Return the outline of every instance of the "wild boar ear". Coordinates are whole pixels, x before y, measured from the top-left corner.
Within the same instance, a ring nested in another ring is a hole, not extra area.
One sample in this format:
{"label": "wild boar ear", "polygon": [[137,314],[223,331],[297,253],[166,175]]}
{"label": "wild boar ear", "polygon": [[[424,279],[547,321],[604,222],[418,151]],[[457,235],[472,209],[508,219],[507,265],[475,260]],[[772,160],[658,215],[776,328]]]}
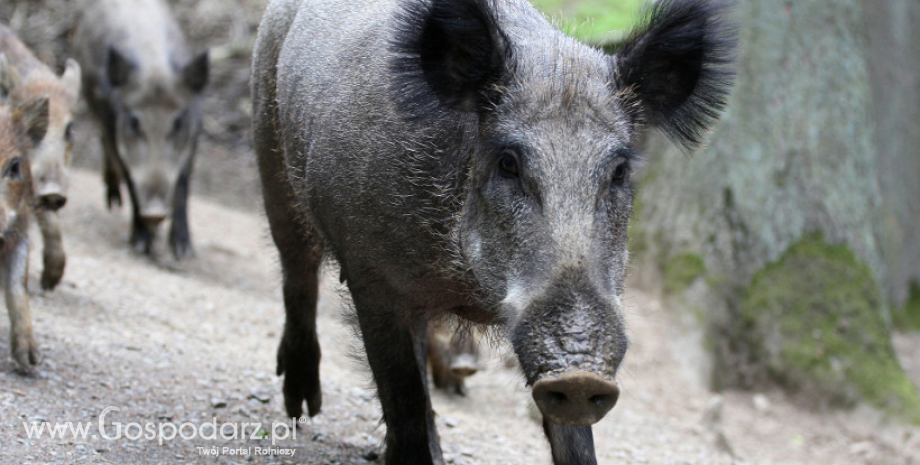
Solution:
{"label": "wild boar ear", "polygon": [[117,88],[126,84],[136,65],[133,61],[123,55],[113,47],[109,45],[107,60],[107,77],[111,86]]}
{"label": "wild boar ear", "polygon": [[65,68],[61,76],[61,80],[67,93],[68,98],[73,102],[76,102],[79,98],[81,87],[82,78],[81,75],[81,68],[78,62],[71,58],[67,58],[65,65]]}
{"label": "wild boar ear", "polygon": [[400,29],[393,44],[396,59],[390,65],[399,81],[397,87],[409,96],[400,98],[416,106],[425,98],[422,91],[415,81],[420,77],[427,89],[435,94],[440,103],[452,109],[467,112],[477,112],[486,108],[492,101],[492,92],[501,81],[510,61],[508,42],[500,28],[489,0],[433,0],[427,7],[424,2],[408,2],[398,21]]}
{"label": "wild boar ear", "polygon": [[9,64],[6,54],[2,53],[0,56],[0,103],[6,102],[9,98],[10,93],[19,85],[20,81],[19,75],[16,69]]}
{"label": "wild boar ear", "polygon": [[654,125],[684,150],[691,150],[700,144],[726,104],[734,78],[733,64],[737,41],[736,29],[726,17],[733,2],[716,0],[661,0],[646,10],[644,22],[632,32],[622,48],[613,58],[616,90],[627,102],[626,107],[636,123]]}
{"label": "wild boar ear", "polygon": [[23,129],[33,147],[39,144],[44,137],[47,131],[49,123],[49,99],[47,95],[40,95],[29,100],[15,107],[12,113],[12,118],[15,124]]}
{"label": "wild boar ear", "polygon": [[186,86],[194,93],[200,93],[206,85],[209,79],[209,52],[205,50],[185,65],[182,71],[182,79]]}

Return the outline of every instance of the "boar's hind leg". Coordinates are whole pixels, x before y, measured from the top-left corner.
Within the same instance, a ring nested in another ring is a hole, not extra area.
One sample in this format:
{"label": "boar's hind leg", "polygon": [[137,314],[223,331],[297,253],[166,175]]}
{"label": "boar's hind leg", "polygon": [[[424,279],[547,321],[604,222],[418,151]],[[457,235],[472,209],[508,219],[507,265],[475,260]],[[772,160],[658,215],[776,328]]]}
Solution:
{"label": "boar's hind leg", "polygon": [[426,372],[427,321],[418,317],[411,322],[396,311],[380,311],[379,305],[388,299],[371,299],[369,303],[354,296],[360,330],[371,369],[377,388],[387,429],[385,459],[385,464],[413,464],[426,465],[443,463],[427,387]]}
{"label": "boar's hind leg", "polygon": [[191,243],[188,221],[188,213],[187,204],[190,180],[192,169],[192,161],[190,160],[188,164],[181,172],[175,189],[173,213],[169,236],[169,244],[176,259],[190,258],[193,254]]}
{"label": "boar's hind leg", "polygon": [[45,290],[50,290],[54,289],[61,279],[63,275],[66,261],[66,255],[63,246],[60,219],[57,212],[40,208],[35,210],[35,216],[38,222],[43,238],[43,268],[41,278],[41,287]]}
{"label": "boar's hind leg", "polygon": [[319,288],[319,267],[322,256],[314,235],[305,235],[294,232],[299,228],[291,222],[286,224],[294,227],[289,230],[271,219],[272,234],[279,249],[283,274],[283,294],[286,311],[284,332],[277,354],[277,375],[285,375],[283,389],[287,413],[294,418],[302,414],[302,402],[307,401],[308,413],[311,417],[319,413],[322,403],[319,368],[321,351],[316,331],[316,310]]}
{"label": "boar's hind leg", "polygon": [[597,465],[592,431],[591,426],[563,426],[551,424],[544,419],[543,425],[545,434],[550,443],[554,465]]}

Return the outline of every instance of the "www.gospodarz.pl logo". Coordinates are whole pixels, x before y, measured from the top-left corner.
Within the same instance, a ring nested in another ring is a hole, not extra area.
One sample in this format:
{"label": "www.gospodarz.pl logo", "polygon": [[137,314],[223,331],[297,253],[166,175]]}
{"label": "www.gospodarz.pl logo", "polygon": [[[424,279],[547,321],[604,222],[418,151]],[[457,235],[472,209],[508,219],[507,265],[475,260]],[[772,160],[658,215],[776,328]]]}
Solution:
{"label": "www.gospodarz.pl logo", "polygon": [[39,439],[46,436],[51,439],[66,439],[93,440],[103,439],[112,441],[126,439],[133,441],[157,441],[161,446],[164,442],[178,439],[185,440],[203,439],[208,440],[270,440],[273,446],[280,440],[292,439],[296,440],[297,429],[296,424],[298,420],[292,418],[290,423],[274,422],[264,428],[262,422],[217,422],[216,417],[212,417],[211,421],[199,424],[188,422],[178,424],[171,422],[152,423],[106,421],[106,416],[111,412],[121,411],[118,407],[108,406],[101,413],[96,422],[60,422],[22,423],[28,439]]}

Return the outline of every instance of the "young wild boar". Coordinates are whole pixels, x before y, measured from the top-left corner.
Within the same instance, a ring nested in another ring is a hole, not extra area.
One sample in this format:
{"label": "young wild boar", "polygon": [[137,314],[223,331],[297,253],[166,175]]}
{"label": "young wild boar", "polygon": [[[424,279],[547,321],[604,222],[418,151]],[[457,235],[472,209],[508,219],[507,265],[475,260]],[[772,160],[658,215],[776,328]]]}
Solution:
{"label": "young wild boar", "polygon": [[190,55],[184,37],[164,0],[84,0],[74,38],[75,52],[83,68],[84,94],[90,109],[101,128],[101,140],[104,153],[104,180],[107,187],[107,206],[122,204],[120,184],[125,183],[133,209],[131,242],[137,251],[151,254],[159,223],[171,215],[169,245],[176,258],[185,258],[192,254],[187,215],[187,203],[194,156],[201,127],[201,96],[208,79],[208,56],[206,51],[194,56]]}
{"label": "young wild boar", "polygon": [[433,382],[436,388],[442,389],[450,393],[467,396],[467,389],[465,383],[465,379],[475,374],[479,369],[479,360],[480,356],[477,339],[472,333],[464,331],[452,332],[444,324],[433,322],[428,329],[427,353],[428,363],[431,368]]}
{"label": "young wild boar", "polygon": [[727,5],[715,0],[664,0],[651,7],[644,22],[615,56],[583,45],[552,27],[526,0],[272,0],[264,15],[255,47],[252,81],[254,139],[267,214],[282,266],[286,324],[277,357],[288,415],[300,416],[304,400],[311,416],[320,411],[319,349],[315,324],[319,264],[324,257],[337,261],[350,292],[387,427],[386,464],[443,464],[425,379],[427,323],[444,312],[504,329],[541,413],[555,464],[596,464],[591,425],[604,417],[618,399],[615,375],[626,351],[622,296],[626,271],[626,234],[632,199],[631,172],[640,157],[634,143],[646,127],[657,128],[688,149],[700,143],[724,106],[731,83],[734,36],[725,18]]}
{"label": "young wild boar", "polygon": [[4,295],[10,320],[10,345],[13,358],[22,370],[28,372],[40,362],[40,353],[34,337],[26,284],[28,272],[28,220],[33,197],[30,165],[28,156],[42,141],[49,126],[49,99],[41,95],[15,107],[0,105],[0,272],[2,276]]}
{"label": "young wild boar", "polygon": [[79,99],[81,82],[80,67],[74,59],[67,59],[63,74],[58,77],[29,51],[6,26],[0,25],[0,94],[4,103],[15,106],[41,95],[47,96],[49,100],[49,123],[43,139],[37,144],[29,155],[32,170],[33,190],[36,197],[34,212],[44,241],[43,260],[44,267],[41,277],[41,288],[48,290],[53,289],[60,281],[64,272],[66,260],[58,210],[66,204],[69,181],[68,173],[72,158],[72,138],[73,116]]}

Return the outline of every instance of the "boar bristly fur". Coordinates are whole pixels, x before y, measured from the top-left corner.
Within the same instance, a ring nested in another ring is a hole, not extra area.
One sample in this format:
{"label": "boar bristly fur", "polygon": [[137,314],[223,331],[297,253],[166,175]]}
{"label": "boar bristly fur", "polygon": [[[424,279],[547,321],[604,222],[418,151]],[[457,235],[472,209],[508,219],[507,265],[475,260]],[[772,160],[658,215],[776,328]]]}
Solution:
{"label": "boar bristly fur", "polygon": [[267,216],[282,263],[286,323],[278,353],[278,373],[283,375],[287,414],[300,416],[305,400],[311,417],[320,411],[319,350],[315,322],[320,261],[335,260],[348,287],[387,426],[386,463],[443,464],[426,383],[426,343],[430,324],[447,314],[494,327],[510,341],[543,418],[555,465],[595,465],[591,425],[601,419],[617,401],[616,372],[628,348],[622,304],[627,262],[626,233],[633,200],[632,170],[642,156],[636,146],[642,131],[656,127],[687,148],[699,145],[725,103],[732,80],[731,59],[736,40],[726,17],[727,4],[714,0],[665,0],[654,5],[620,53],[609,55],[584,45],[555,29],[525,0],[273,0],[263,18],[255,48],[252,79],[253,133]]}
{"label": "boar bristly fur", "polygon": [[14,107],[0,105],[0,271],[6,304],[10,321],[10,346],[12,355],[20,370],[30,374],[41,360],[39,347],[34,337],[27,288],[29,243],[28,238],[29,215],[33,196],[29,154],[43,139],[49,126],[49,100],[47,96],[39,96]]}
{"label": "boar bristly fur", "polygon": [[106,199],[108,207],[122,204],[121,184],[125,184],[132,206],[131,243],[137,250],[151,255],[159,224],[167,218],[171,219],[168,241],[174,256],[181,259],[193,255],[187,217],[187,199],[198,136],[201,130],[201,99],[209,74],[208,52],[190,54],[184,37],[164,0],[94,0],[84,2],[74,39],[75,50],[83,66],[84,93],[90,109],[100,126],[104,160],[103,175],[107,190]]}
{"label": "boar bristly fur", "polygon": [[81,86],[81,69],[74,59],[67,59],[63,73],[58,77],[43,63],[5,26],[0,25],[0,92],[7,105],[15,106],[40,96],[47,96],[49,103],[49,117],[47,130],[43,138],[31,150],[30,157],[35,207],[33,211],[43,237],[43,269],[41,277],[41,288],[48,290],[53,289],[63,277],[66,262],[61,225],[58,210],[66,204],[69,184],[69,169],[72,162],[74,113],[78,104]]}

